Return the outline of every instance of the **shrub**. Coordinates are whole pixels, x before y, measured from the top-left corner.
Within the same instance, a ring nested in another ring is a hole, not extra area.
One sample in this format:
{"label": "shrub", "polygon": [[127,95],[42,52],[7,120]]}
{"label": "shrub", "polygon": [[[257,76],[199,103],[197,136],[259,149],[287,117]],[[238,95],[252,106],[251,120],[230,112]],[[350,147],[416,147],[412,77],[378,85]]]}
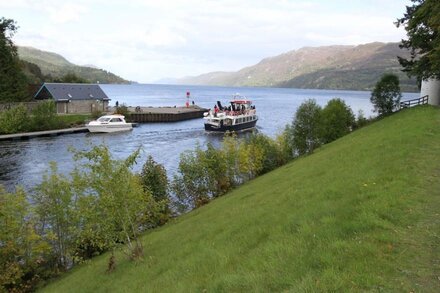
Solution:
{"label": "shrub", "polygon": [[98,110],[93,110],[91,116],[92,119],[97,119],[103,115],[102,111]]}
{"label": "shrub", "polygon": [[371,103],[374,105],[374,111],[378,112],[379,116],[386,115],[391,113],[399,107],[400,100],[402,96],[400,89],[399,80],[397,76],[393,74],[384,74],[375,86],[370,98]]}
{"label": "shrub", "polygon": [[7,134],[23,132],[29,131],[30,125],[29,116],[27,112],[27,108],[22,104],[19,105],[8,110],[4,111],[0,113],[0,133]]}
{"label": "shrub", "polygon": [[210,198],[210,192],[208,174],[205,167],[203,165],[203,160],[204,152],[198,145],[194,151],[187,151],[181,154],[178,169],[178,174],[175,174],[171,187],[177,198],[180,204],[180,211],[185,211],[185,210],[199,207],[209,202]]}
{"label": "shrub", "polygon": [[336,98],[329,101],[322,111],[321,115],[322,131],[321,138],[323,143],[328,143],[337,139],[349,133],[352,129],[355,123],[355,119],[352,111],[350,107],[341,99]]}
{"label": "shrub", "polygon": [[355,126],[357,127],[355,128],[361,128],[365,126],[370,122],[368,118],[366,118],[363,111],[361,110],[359,110],[356,120]]}
{"label": "shrub", "polygon": [[169,207],[170,201],[168,194],[168,180],[165,168],[162,165],[155,162],[150,154],[147,159],[142,168],[140,176],[140,180],[145,192],[151,192],[152,195],[157,204],[161,206],[160,207],[157,216],[153,221],[153,226],[161,225],[165,223],[170,217],[171,211]]}
{"label": "shrub", "polygon": [[124,104],[121,105],[117,107],[116,108],[114,113],[117,114],[119,114],[125,116],[127,118],[129,118],[130,114],[128,107]]}
{"label": "shrub", "polygon": [[33,115],[32,120],[32,130],[46,130],[59,128],[61,125],[56,113],[56,106],[55,101],[49,100],[40,103],[33,109],[32,114]]}
{"label": "shrub", "polygon": [[75,240],[73,236],[76,226],[75,203],[76,199],[70,181],[62,175],[57,173],[56,163],[51,162],[51,172],[44,174],[42,183],[37,186],[33,195],[32,193],[32,200],[35,205],[35,209],[40,223],[44,223],[40,228],[40,234],[45,236],[47,242],[51,244],[53,253],[56,258],[56,265],[55,269],[67,270],[73,263],[73,257],[72,253]]}
{"label": "shrub", "polygon": [[1,185],[0,188],[0,292],[31,292],[42,278],[47,278],[52,275],[46,264],[49,259],[50,247],[35,230],[36,220],[31,212],[31,208],[27,200],[25,192],[21,189],[17,189],[14,193],[7,193]]}

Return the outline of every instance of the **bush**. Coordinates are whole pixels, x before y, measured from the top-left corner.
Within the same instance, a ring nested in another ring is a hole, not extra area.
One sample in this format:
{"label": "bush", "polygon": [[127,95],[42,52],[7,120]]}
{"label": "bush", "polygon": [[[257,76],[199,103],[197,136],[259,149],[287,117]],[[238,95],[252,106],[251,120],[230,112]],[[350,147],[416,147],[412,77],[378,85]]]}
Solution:
{"label": "bush", "polygon": [[30,125],[29,116],[27,112],[27,108],[22,104],[5,111],[0,112],[0,133],[7,134],[25,132],[30,130]]}
{"label": "bush", "polygon": [[125,116],[127,118],[129,118],[130,114],[128,107],[124,104],[121,105],[117,107],[116,108],[114,114],[119,114]]}
{"label": "bush", "polygon": [[253,134],[245,140],[239,141],[235,135],[226,134],[221,148],[215,149],[209,142],[205,151],[199,145],[195,150],[186,152],[181,155],[178,172],[174,177],[171,186],[172,190],[176,195],[181,212],[185,211],[189,209],[197,208],[207,203],[212,199],[220,196],[226,193],[236,186],[264,173],[268,172],[285,163],[290,157],[286,155],[285,144],[283,140],[276,141],[262,134]]}
{"label": "bush", "polygon": [[321,139],[323,143],[328,143],[337,139],[347,134],[352,130],[355,123],[355,119],[352,111],[350,107],[341,99],[336,98],[329,101],[322,111],[321,116],[322,130]]}
{"label": "bush", "polygon": [[46,265],[49,259],[50,251],[49,246],[36,231],[36,218],[32,215],[30,205],[27,200],[25,192],[19,188],[13,193],[7,193],[1,185],[0,188],[0,292],[29,292],[34,290],[38,282],[43,278],[47,278],[53,275]]}
{"label": "bush", "polygon": [[31,128],[38,131],[41,130],[47,130],[59,128],[63,126],[57,116],[56,111],[56,105],[54,101],[50,100],[39,103],[33,110],[32,113],[33,116],[32,119],[32,124]]}
{"label": "bush", "polygon": [[379,116],[386,115],[391,113],[395,110],[399,108],[400,100],[402,96],[400,89],[399,80],[397,76],[393,74],[384,74],[375,86],[370,98],[371,103],[374,105],[374,111],[378,112]]}
{"label": "bush", "polygon": [[91,118],[96,120],[97,119],[102,116],[103,116],[103,115],[102,111],[98,110],[93,110],[91,116]]}
{"label": "bush", "polygon": [[167,222],[170,216],[171,212],[169,207],[170,201],[168,194],[168,180],[165,168],[162,165],[155,162],[150,154],[142,168],[140,176],[140,180],[145,192],[151,192],[153,197],[156,202],[160,207],[156,218],[152,220],[153,226],[161,225]]}
{"label": "bush", "polygon": [[369,119],[365,117],[364,112],[361,110],[359,110],[356,120],[355,126],[357,127],[355,128],[361,128],[367,125],[370,121]]}

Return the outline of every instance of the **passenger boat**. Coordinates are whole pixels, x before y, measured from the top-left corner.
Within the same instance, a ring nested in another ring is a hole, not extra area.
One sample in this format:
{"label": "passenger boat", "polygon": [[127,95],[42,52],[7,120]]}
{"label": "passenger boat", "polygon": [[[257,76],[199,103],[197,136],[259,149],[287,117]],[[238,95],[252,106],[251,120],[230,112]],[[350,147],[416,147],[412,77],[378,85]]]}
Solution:
{"label": "passenger boat", "polygon": [[98,119],[90,122],[86,126],[90,132],[102,132],[106,133],[123,131],[127,131],[132,129],[132,124],[126,122],[123,115],[119,115],[116,114],[112,115],[108,115],[102,116]]}
{"label": "passenger boat", "polygon": [[224,106],[218,101],[213,110],[210,109],[209,112],[204,113],[204,125],[206,131],[215,131],[219,132],[232,131],[241,131],[255,128],[258,118],[256,114],[256,110],[251,101],[244,97],[236,94],[230,102],[230,106]]}

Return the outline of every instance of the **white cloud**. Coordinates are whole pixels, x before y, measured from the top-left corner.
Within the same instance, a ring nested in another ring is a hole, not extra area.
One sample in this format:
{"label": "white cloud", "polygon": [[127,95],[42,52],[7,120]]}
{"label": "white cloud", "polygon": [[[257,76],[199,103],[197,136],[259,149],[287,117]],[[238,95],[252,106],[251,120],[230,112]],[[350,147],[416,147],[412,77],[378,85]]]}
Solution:
{"label": "white cloud", "polygon": [[49,0],[0,0],[0,9],[6,17],[15,19],[20,27],[15,40],[19,43],[57,52],[63,55],[71,61],[80,64],[93,64],[112,71],[126,78],[143,82],[150,82],[163,77],[191,75],[217,70],[234,70],[256,63],[261,59],[305,46],[315,46],[341,44],[357,44],[375,41],[399,41],[404,35],[404,30],[395,28],[393,21],[402,14],[408,1],[390,0],[386,2],[386,9],[382,9],[379,0],[350,1],[337,0],[330,2],[323,0],[297,1],[293,0],[243,0],[239,1],[233,0],[125,0],[69,0],[65,1]]}
{"label": "white cloud", "polygon": [[51,19],[54,23],[59,24],[65,23],[73,21],[79,21],[81,17],[87,10],[85,6],[77,5],[79,4],[69,3],[65,3],[67,4],[63,4],[60,6],[56,6],[48,7],[46,8],[49,13]]}

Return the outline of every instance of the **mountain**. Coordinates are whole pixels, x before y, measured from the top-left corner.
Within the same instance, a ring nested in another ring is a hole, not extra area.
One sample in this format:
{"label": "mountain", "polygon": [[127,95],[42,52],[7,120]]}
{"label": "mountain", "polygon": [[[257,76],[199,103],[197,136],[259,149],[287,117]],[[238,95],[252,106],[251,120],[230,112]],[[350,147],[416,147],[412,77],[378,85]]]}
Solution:
{"label": "mountain", "polygon": [[315,153],[295,160],[282,167],[248,182],[222,197],[145,234],[143,238],[144,259],[132,263],[123,249],[116,249],[116,269],[110,273],[105,272],[109,262],[110,252],[95,258],[80,265],[40,290],[42,292],[371,292],[439,292],[440,177],[440,127],[440,107],[423,106],[405,110],[380,120],[320,148]]}
{"label": "mountain", "polygon": [[25,61],[26,66],[25,71],[31,80],[37,80],[39,78],[29,74],[29,63],[37,65],[40,68],[42,75],[51,77],[49,79],[58,79],[69,73],[73,73],[79,77],[94,83],[98,81],[101,83],[128,83],[128,81],[110,72],[91,65],[87,66],[82,66],[76,65],[68,61],[67,59],[60,55],[52,52],[43,51],[32,47],[28,47],[18,46],[18,53],[21,60]]}
{"label": "mountain", "polygon": [[417,82],[408,78],[402,71],[396,56],[409,56],[409,52],[400,49],[398,43],[381,43],[377,42],[355,46],[338,46],[306,47],[296,50],[290,51],[280,55],[264,59],[257,64],[240,70],[236,72],[212,72],[193,77],[186,77],[176,81],[182,84],[237,86],[262,86],[325,89],[371,90],[384,72],[391,72],[397,74],[400,78],[402,90],[409,91],[417,91]]}

